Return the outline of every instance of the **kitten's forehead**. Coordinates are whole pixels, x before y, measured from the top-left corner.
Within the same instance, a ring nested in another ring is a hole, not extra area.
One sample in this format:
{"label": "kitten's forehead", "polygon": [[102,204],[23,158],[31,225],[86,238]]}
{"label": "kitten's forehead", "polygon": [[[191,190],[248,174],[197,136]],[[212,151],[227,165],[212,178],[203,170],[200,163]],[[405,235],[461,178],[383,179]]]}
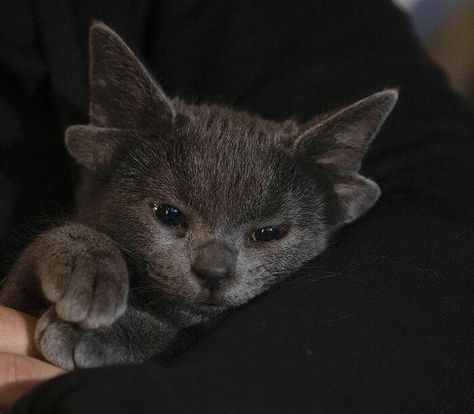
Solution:
{"label": "kitten's forehead", "polygon": [[[170,201],[176,202],[210,219],[221,219],[231,218],[233,222],[250,220],[262,216],[263,212],[270,216],[278,213],[287,201],[291,186],[291,176],[294,172],[293,160],[281,147],[280,142],[291,134],[290,124],[281,125],[218,107],[203,107],[187,107],[185,115],[187,120],[178,130],[174,131],[166,138],[166,142],[155,142],[155,152],[161,152],[161,164],[154,169],[154,180],[163,197],[170,197]],[[166,174],[166,186],[158,180]]]}
{"label": "kitten's forehead", "polygon": [[189,123],[181,136],[180,150],[175,153],[181,155],[180,159],[175,159],[173,164],[181,167],[183,173],[179,181],[180,189],[186,188],[186,192],[181,194],[182,198],[194,208],[199,208],[217,217],[225,213],[232,216],[233,221],[240,219],[244,220],[261,215],[263,209],[269,215],[278,213],[279,207],[287,196],[288,187],[283,175],[285,169],[289,176],[292,166],[290,160],[283,152],[278,150],[277,142],[281,138],[282,128],[273,128],[260,124],[257,119],[228,111],[223,111],[216,108],[216,114],[210,109],[207,118],[201,114]]}
{"label": "kitten's forehead", "polygon": [[195,130],[199,135],[206,135],[210,133],[214,136],[222,134],[231,135],[238,131],[246,136],[260,137],[261,138],[270,137],[275,140],[294,135],[298,132],[298,127],[296,123],[290,120],[279,122],[263,119],[257,116],[252,116],[251,114],[216,105],[192,105],[185,103],[178,99],[174,99],[173,106],[179,115],[180,114],[187,120],[186,124]]}

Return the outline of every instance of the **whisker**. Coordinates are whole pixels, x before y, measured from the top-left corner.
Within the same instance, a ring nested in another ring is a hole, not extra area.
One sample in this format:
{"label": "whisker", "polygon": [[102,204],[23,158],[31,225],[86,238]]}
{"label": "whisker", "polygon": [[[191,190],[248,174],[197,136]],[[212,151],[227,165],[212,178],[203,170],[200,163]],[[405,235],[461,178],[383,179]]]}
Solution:
{"label": "whisker", "polygon": [[137,265],[141,265],[143,262],[143,258],[139,255],[129,249],[121,243],[116,240],[111,239],[113,243],[133,264]]}

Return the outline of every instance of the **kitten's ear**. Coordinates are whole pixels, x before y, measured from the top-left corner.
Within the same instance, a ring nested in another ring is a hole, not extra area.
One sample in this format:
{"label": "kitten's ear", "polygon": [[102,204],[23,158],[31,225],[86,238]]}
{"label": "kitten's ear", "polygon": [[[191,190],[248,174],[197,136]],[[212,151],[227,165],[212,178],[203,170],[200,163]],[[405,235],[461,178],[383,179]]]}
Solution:
{"label": "kitten's ear", "polygon": [[164,93],[130,49],[114,31],[101,22],[96,22],[91,26],[89,39],[90,55],[90,111],[91,123],[96,126],[123,129],[144,129],[154,126],[160,122],[173,122],[175,113],[171,103]]}
{"label": "kitten's ear", "polygon": [[294,144],[298,155],[305,158],[310,157],[316,168],[326,168],[334,182],[334,190],[342,210],[341,224],[353,221],[370,209],[377,200],[380,194],[380,190],[377,184],[359,174],[361,162],[371,142],[394,106],[398,98],[398,90],[391,89],[374,94],[338,111],[323,119],[316,119],[304,125]]}
{"label": "kitten's ear", "polygon": [[92,171],[105,170],[109,169],[112,165],[115,152],[121,141],[130,140],[130,131],[98,127],[87,125],[76,125],[68,128],[65,133],[65,141],[67,149],[73,158],[82,166],[87,169]]}

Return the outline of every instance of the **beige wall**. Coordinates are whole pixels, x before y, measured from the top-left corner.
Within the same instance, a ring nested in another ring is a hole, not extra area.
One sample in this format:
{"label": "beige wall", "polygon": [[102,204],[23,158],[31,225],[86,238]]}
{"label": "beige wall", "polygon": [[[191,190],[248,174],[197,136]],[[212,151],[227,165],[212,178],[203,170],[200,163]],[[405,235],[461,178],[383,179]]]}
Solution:
{"label": "beige wall", "polygon": [[447,73],[453,86],[468,99],[474,107],[474,1],[469,1],[468,4],[455,13],[453,17],[426,42],[426,46],[429,54]]}

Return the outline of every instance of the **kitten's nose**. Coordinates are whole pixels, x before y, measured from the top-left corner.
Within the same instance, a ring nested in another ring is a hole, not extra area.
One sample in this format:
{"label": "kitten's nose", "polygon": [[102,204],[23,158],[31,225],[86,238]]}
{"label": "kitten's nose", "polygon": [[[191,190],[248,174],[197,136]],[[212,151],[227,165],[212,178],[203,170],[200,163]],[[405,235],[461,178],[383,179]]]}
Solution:
{"label": "kitten's nose", "polygon": [[203,280],[206,287],[212,290],[218,289],[223,285],[225,281],[232,277],[235,269],[235,257],[231,250],[223,244],[219,242],[212,242],[200,248],[196,258],[192,266],[193,270],[198,277]]}

